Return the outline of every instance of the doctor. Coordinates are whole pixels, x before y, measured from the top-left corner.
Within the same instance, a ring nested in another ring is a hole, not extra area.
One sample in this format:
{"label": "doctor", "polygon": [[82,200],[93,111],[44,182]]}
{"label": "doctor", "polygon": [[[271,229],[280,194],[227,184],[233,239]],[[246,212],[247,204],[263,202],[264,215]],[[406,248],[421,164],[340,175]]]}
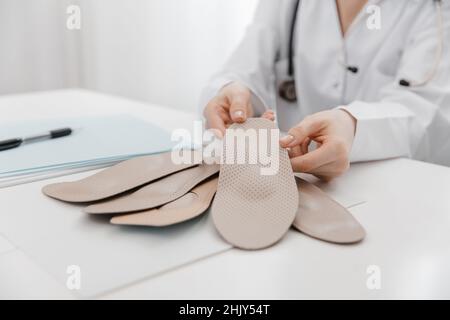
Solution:
{"label": "doctor", "polygon": [[[327,181],[345,172],[351,162],[401,157],[408,157],[443,164],[450,165],[450,1],[420,0],[261,0],[253,21],[240,44],[221,72],[216,75],[202,94],[202,106],[208,127],[218,129],[222,132],[233,122],[244,122],[248,117],[261,116],[271,119],[276,118],[270,108],[276,107],[276,116],[280,129],[289,133],[280,142],[282,147],[288,148],[294,170],[313,174]],[[308,148],[315,141],[316,149]]]}

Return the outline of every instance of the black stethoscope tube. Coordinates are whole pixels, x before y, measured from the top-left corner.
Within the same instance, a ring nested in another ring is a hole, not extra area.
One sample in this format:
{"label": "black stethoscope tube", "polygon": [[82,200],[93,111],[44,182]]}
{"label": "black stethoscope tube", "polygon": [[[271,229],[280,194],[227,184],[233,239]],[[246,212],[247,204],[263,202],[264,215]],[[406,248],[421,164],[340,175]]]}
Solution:
{"label": "black stethoscope tube", "polygon": [[294,13],[291,22],[290,30],[289,45],[288,52],[289,56],[288,67],[288,74],[291,78],[294,74],[294,44],[295,28],[299,10],[300,0],[296,0],[293,13]]}

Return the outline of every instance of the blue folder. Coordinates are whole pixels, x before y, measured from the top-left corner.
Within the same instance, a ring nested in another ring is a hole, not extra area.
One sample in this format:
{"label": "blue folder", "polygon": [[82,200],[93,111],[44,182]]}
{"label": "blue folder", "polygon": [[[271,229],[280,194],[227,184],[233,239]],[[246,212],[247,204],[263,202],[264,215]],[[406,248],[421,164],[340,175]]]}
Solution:
{"label": "blue folder", "polygon": [[83,167],[124,160],[132,157],[170,151],[174,144],[168,132],[152,124],[129,115],[113,115],[109,116],[75,118],[65,119],[50,119],[35,121],[25,121],[18,123],[11,123],[0,126],[0,140],[30,135],[58,128],[67,127],[76,128],[70,136],[23,145],[17,148],[0,152],[0,178],[19,176],[52,170]]}

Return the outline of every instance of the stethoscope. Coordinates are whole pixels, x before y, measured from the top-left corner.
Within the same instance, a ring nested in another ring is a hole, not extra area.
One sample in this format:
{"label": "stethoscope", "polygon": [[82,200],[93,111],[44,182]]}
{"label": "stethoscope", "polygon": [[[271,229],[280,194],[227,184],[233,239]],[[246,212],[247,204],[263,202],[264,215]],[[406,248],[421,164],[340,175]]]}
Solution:
{"label": "stethoscope", "polygon": [[[280,85],[278,89],[280,97],[290,102],[296,102],[297,100],[296,86],[294,76],[294,43],[295,29],[301,0],[296,0],[294,8],[294,14],[292,20],[291,19],[290,32],[288,46],[288,70],[287,68],[288,80],[283,81]],[[399,79],[399,85],[405,87],[419,87],[428,84],[435,76],[442,58],[444,38],[442,8],[442,0],[433,0],[436,8],[437,22],[437,27],[439,40],[436,52],[434,63],[432,68],[423,80],[415,82],[410,80],[404,79]],[[358,66],[345,65],[344,63],[341,63],[346,70],[352,73],[357,74],[359,70]]]}

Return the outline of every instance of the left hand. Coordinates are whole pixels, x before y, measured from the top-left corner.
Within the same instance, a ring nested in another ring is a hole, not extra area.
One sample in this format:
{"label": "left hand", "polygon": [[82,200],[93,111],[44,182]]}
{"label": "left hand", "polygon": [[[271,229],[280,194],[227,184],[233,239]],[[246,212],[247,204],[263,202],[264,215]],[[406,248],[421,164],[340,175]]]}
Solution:
{"label": "left hand", "polygon": [[[296,126],[289,130],[288,135],[279,140],[281,146],[288,149],[291,160],[292,167],[295,172],[303,172],[312,174],[323,180],[328,181],[344,173],[349,167],[349,156],[355,135],[356,125],[356,119],[346,111],[341,109],[335,109],[327,111],[323,111],[306,117]],[[309,152],[308,147],[312,141],[316,141],[317,149]]]}

